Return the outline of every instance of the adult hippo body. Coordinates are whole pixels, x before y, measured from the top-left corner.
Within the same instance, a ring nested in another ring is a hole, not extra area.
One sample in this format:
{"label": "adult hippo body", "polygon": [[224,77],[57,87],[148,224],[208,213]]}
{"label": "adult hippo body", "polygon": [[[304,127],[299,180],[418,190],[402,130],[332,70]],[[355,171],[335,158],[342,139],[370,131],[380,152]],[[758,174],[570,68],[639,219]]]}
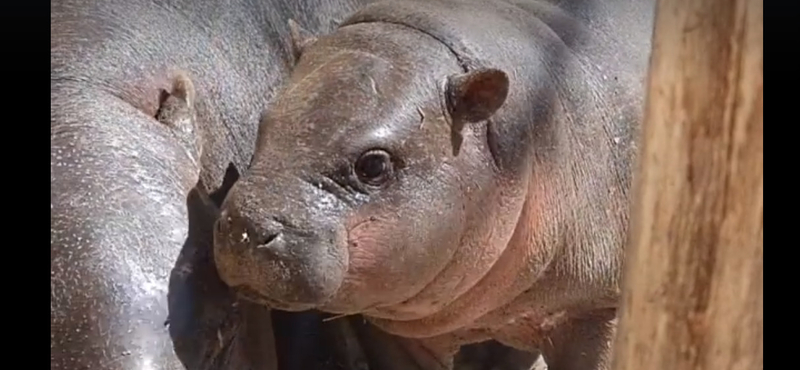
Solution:
{"label": "adult hippo body", "polygon": [[399,338],[420,369],[450,369],[453,355],[461,345],[493,339],[519,349],[541,352],[551,370],[607,370],[610,342],[614,332],[628,219],[628,200],[649,50],[655,1],[403,0],[370,4],[345,20],[335,32],[307,41],[290,78],[263,119],[249,173],[236,184],[225,199],[214,236],[216,266],[223,281],[248,300],[289,311],[315,309],[337,314],[362,314],[383,332]]}
{"label": "adult hippo body", "polygon": [[[184,369],[175,354],[167,327],[167,286],[170,274],[189,231],[189,219],[214,221],[213,204],[205,204],[197,194],[212,193],[221,188],[227,169],[244,170],[252,155],[260,115],[289,72],[293,57],[288,20],[298,21],[314,32],[327,32],[340,20],[368,1],[350,0],[192,0],[64,0],[51,3],[51,370],[109,370]],[[203,332],[210,323],[192,320],[208,314],[197,296],[173,294],[180,312],[172,312],[169,329],[178,342]],[[190,368],[194,360],[189,353],[181,358]],[[271,368],[262,361],[258,369]],[[217,348],[216,340],[206,350]]]}

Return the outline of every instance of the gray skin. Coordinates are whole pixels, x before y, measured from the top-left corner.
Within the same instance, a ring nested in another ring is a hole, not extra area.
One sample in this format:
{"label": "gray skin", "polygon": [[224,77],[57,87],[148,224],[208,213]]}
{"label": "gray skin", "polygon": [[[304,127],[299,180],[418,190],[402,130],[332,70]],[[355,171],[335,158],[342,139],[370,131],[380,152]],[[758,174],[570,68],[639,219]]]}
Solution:
{"label": "gray skin", "polygon": [[[366,361],[364,349],[384,360],[382,347],[352,340],[354,335],[340,320],[320,325],[318,314],[279,315],[273,336],[270,311],[263,307],[238,300],[218,278],[211,251],[212,226],[217,217],[219,203],[252,156],[259,117],[294,65],[298,43],[292,43],[292,19],[303,23],[309,31],[326,32],[365,1],[234,1],[219,5],[215,1],[167,2],[107,0],[93,1],[66,0],[51,4],[51,369],[137,370],[142,369],[274,369],[280,361],[281,370],[335,370],[339,362],[357,370]],[[321,354],[308,360],[309,347]]]}
{"label": "gray skin", "polygon": [[[211,246],[213,221],[218,217],[217,200],[224,194],[219,193],[207,196],[197,189],[193,189],[188,196],[189,216],[189,236],[171,274],[169,291],[170,331],[177,353],[187,369],[271,369],[290,370],[374,370],[389,369],[399,365],[403,368],[413,368],[413,359],[402,348],[396,338],[373,329],[359,314],[341,319],[315,311],[305,311],[296,313],[271,310],[245,300],[239,300],[219,278],[214,264]],[[462,348],[456,362],[458,370],[529,370],[537,357],[513,350],[492,341]],[[229,188],[228,184],[223,184],[222,192]]]}
{"label": "gray skin", "polygon": [[214,231],[214,260],[222,281],[250,301],[287,311],[315,309],[341,315],[362,314],[373,324],[362,329],[375,338],[390,338],[413,358],[413,365],[381,364],[380,369],[449,369],[459,346],[492,339],[526,352],[541,351],[551,370],[606,370],[619,300],[621,271],[629,214],[629,195],[651,34],[655,1],[402,0],[371,4],[350,17],[335,32],[301,42],[300,58],[287,84],[272,103],[262,122],[249,172],[228,193]]}
{"label": "gray skin", "polygon": [[[329,32],[337,21],[369,1],[349,0],[233,0],[222,2],[207,0],[67,0],[51,2],[51,370],[184,369],[175,351],[189,365],[211,345],[193,342],[196,331],[218,333],[217,322],[193,320],[197,317],[210,317],[241,328],[269,328],[262,307],[244,305],[232,316],[219,306],[229,298],[222,284],[182,280],[182,274],[173,274],[172,306],[177,308],[168,325],[168,280],[184,243],[189,247],[178,264],[178,270],[202,248],[203,225],[214,223],[213,202],[204,201],[202,195],[218,193],[228,168],[243,172],[252,156],[260,116],[294,63],[288,20],[296,20],[315,32]],[[206,309],[209,298],[185,293],[202,284],[216,304],[217,311]],[[270,368],[270,360],[255,359],[253,368]],[[196,221],[195,236],[189,236],[190,217]],[[229,343],[231,330],[219,330]],[[256,352],[269,354],[269,347]],[[168,330],[176,340],[175,350]],[[257,347],[256,338],[247,342]]]}

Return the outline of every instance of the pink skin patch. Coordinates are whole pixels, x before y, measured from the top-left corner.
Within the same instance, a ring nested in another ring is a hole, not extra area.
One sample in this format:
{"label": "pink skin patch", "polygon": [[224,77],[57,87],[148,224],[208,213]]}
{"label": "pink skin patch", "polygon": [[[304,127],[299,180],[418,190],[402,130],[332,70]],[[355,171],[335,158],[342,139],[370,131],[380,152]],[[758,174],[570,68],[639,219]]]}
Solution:
{"label": "pink skin patch", "polygon": [[378,221],[376,218],[372,217],[367,220],[361,222],[348,231],[348,239],[347,243],[350,258],[348,271],[346,275],[344,285],[351,285],[355,289],[368,287],[365,280],[381,279],[378,269],[390,258],[389,249],[383,244],[388,244],[386,238],[389,234],[386,229],[389,225],[384,221]]}
{"label": "pink skin patch", "polygon": [[416,295],[404,302],[388,307],[381,307],[366,313],[372,317],[402,321],[408,321],[420,319],[439,311],[475,286],[492,268],[498,261],[506,250],[510,237],[515,227],[521,201],[521,194],[515,196],[498,192],[485,195],[495,207],[474,206],[465,222],[468,226],[463,234],[459,236],[461,243],[445,268],[436,275],[435,279]]}
{"label": "pink skin patch", "polygon": [[325,305],[324,309],[342,313],[361,313],[373,307],[403,300],[403,295],[414,294],[400,288],[411,286],[412,279],[406,272],[409,267],[403,261],[414,261],[415,257],[397,250],[399,234],[406,230],[398,230],[396,226],[399,221],[394,214],[390,216],[372,216],[365,218],[355,217],[351,218],[353,226],[347,228],[348,268],[341,286],[332,300]]}
{"label": "pink skin patch", "polygon": [[[372,318],[371,321],[387,332],[405,337],[420,338],[435,336],[444,334],[468,327],[478,319],[496,309],[510,302],[534,283],[546,269],[554,255],[554,249],[542,247],[551,243],[536,242],[536,238],[543,237],[536,234],[537,225],[543,225],[547,212],[542,211],[548,206],[548,198],[537,197],[528,199],[520,216],[517,220],[514,234],[507,246],[487,274],[480,279],[474,286],[450,303],[430,313],[425,317],[416,320],[402,321],[387,319]],[[542,184],[533,182],[531,186],[541,189]],[[471,244],[472,249],[486,246]]]}

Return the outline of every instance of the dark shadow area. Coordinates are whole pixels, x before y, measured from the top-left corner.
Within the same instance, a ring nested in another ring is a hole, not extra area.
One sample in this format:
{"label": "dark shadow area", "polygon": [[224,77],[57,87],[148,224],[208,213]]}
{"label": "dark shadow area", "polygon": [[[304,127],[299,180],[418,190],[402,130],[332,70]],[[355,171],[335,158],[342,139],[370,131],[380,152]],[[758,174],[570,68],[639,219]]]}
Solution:
{"label": "dark shadow area", "polygon": [[522,351],[503,345],[496,341],[491,340],[489,341],[463,346],[455,358],[455,370],[529,370],[539,358],[539,353],[531,353]]}
{"label": "dark shadow area", "polygon": [[325,368],[336,369],[330,357],[330,353],[327,346],[322,345],[323,338],[321,334],[323,315],[316,311],[294,312],[288,312],[276,310],[272,310],[271,314],[276,350],[278,354],[278,368],[290,370],[309,370]]}
{"label": "dark shadow area", "polygon": [[[218,277],[213,258],[213,226],[218,214],[217,204],[207,195],[201,191],[199,186],[190,192],[187,201],[189,220],[189,234],[170,276],[168,298],[169,318],[167,322],[176,353],[187,369],[222,369],[232,365],[235,359],[237,333],[242,329],[242,313],[234,295]],[[257,369],[265,367],[237,367],[244,369]],[[217,196],[224,198],[224,194]]]}
{"label": "dark shadow area", "polygon": [[230,190],[235,183],[240,178],[240,174],[238,170],[233,163],[230,163],[227,168],[223,180],[223,182],[219,189],[216,190],[209,195],[210,199],[217,208],[219,208]]}

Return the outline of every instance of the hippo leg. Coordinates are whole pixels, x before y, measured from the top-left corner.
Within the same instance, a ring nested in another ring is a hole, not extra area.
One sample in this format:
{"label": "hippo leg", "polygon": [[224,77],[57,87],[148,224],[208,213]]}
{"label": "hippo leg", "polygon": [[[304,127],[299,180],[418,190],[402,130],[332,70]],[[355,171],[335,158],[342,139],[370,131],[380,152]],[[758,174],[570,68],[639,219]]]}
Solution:
{"label": "hippo leg", "polygon": [[614,309],[609,309],[596,312],[586,316],[569,320],[560,326],[547,339],[543,341],[541,350],[549,370],[609,370],[611,363],[611,348],[616,326],[616,318]]}

